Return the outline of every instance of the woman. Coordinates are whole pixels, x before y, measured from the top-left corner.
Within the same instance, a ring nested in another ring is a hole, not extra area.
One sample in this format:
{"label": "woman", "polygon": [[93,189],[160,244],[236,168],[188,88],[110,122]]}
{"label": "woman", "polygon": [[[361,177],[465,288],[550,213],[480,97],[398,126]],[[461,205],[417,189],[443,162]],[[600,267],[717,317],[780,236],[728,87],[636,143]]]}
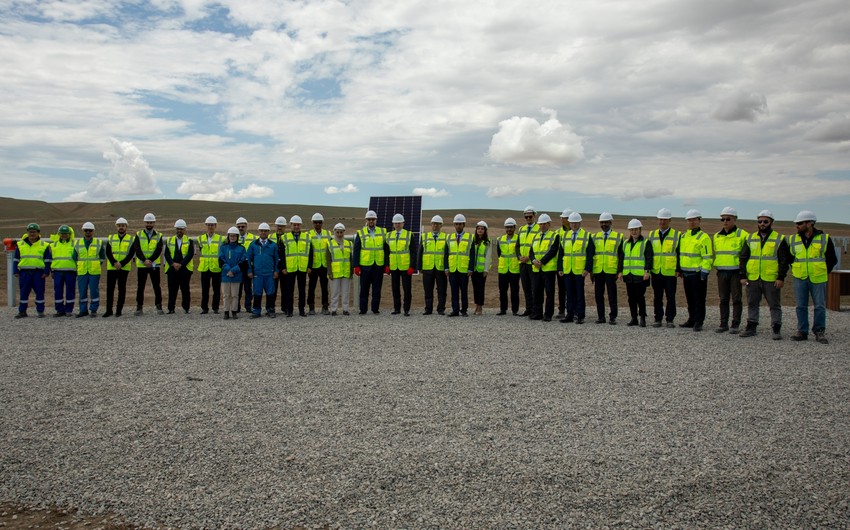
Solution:
{"label": "woman", "polygon": [[618,247],[618,278],[625,283],[631,316],[628,326],[635,326],[646,327],[646,310],[645,293],[650,280],[650,275],[653,264],[653,252],[652,245],[648,244],[641,234],[642,224],[638,219],[632,219],[628,225],[630,237]]}
{"label": "woman", "polygon": [[474,265],[471,275],[475,308],[474,314],[479,315],[483,314],[483,307],[484,303],[486,278],[491,265],[491,255],[490,240],[488,236],[488,224],[482,220],[477,223],[473,243],[473,261]]}
{"label": "woman", "polygon": [[228,229],[226,243],[220,246],[219,253],[219,261],[222,271],[222,287],[224,303],[224,319],[230,319],[232,314],[233,319],[238,319],[239,301],[238,297],[240,285],[242,285],[243,273],[248,267],[247,252],[244,246],[239,242],[240,232],[235,226]]}
{"label": "woman", "polygon": [[328,276],[330,287],[330,302],[329,307],[332,316],[337,316],[337,309],[341,302],[343,315],[349,316],[349,295],[351,274],[353,269],[351,257],[352,251],[352,242],[345,239],[345,227],[341,222],[334,225],[333,236],[327,247]]}

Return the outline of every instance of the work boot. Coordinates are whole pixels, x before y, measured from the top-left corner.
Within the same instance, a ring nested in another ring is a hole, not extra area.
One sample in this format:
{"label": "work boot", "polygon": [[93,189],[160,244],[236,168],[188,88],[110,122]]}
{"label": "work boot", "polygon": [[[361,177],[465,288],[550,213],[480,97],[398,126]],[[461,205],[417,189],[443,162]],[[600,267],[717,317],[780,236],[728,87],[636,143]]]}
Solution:
{"label": "work boot", "polygon": [[[689,320],[679,325],[679,327],[684,328],[693,328],[694,326],[694,322]],[[669,325],[668,323],[668,327],[670,327]]]}
{"label": "work boot", "polygon": [[661,320],[655,320],[652,325],[653,328],[661,328],[663,324]]}
{"label": "work boot", "polygon": [[59,311],[61,312],[57,312],[52,316],[57,317],[65,317],[67,313]]}
{"label": "work boot", "polygon": [[753,322],[747,322],[745,330],[738,335],[743,338],[755,336],[756,332],[757,324]]}
{"label": "work boot", "polygon": [[[671,321],[669,321],[666,323],[666,327],[669,328],[675,328],[675,324]],[[684,326],[682,327],[686,327],[688,326]]]}
{"label": "work boot", "polygon": [[808,333],[797,331],[791,336],[791,340],[794,341],[806,341],[808,338]]}
{"label": "work boot", "polygon": [[822,330],[820,330],[815,332],[815,337],[817,342],[823,344],[828,344],[828,340],[825,336],[825,332]]}
{"label": "work boot", "polygon": [[76,317],[77,318],[89,316],[89,312],[87,311],[82,311],[77,314]]}
{"label": "work boot", "polygon": [[639,327],[645,328],[646,326],[646,317],[642,317],[644,316],[640,317]]}
{"label": "work boot", "polygon": [[101,316],[104,318],[111,317],[113,314],[112,310],[107,309],[109,310],[105,311],[103,315]]}
{"label": "work boot", "polygon": [[693,329],[694,332],[699,332],[703,330],[703,323],[699,322],[694,324]]}
{"label": "work boot", "polygon": [[731,334],[736,334],[740,333],[740,322],[732,322],[729,332]]}
{"label": "work boot", "polygon": [[775,340],[781,340],[782,336],[780,332],[781,328],[781,324],[774,324],[772,327],[773,334],[772,335],[772,339]]}
{"label": "work boot", "polygon": [[723,322],[721,322],[719,326],[715,331],[717,333],[724,333],[729,331],[729,327],[727,323]]}
{"label": "work boot", "polygon": [[612,325],[616,325],[616,319],[615,317],[611,317],[609,321],[609,324]]}
{"label": "work boot", "polygon": [[630,327],[639,325],[638,324],[638,321],[636,317],[632,317],[626,325]]}
{"label": "work boot", "polygon": [[28,317],[26,311],[22,311],[24,312],[18,312],[14,317],[15,319],[19,319]]}

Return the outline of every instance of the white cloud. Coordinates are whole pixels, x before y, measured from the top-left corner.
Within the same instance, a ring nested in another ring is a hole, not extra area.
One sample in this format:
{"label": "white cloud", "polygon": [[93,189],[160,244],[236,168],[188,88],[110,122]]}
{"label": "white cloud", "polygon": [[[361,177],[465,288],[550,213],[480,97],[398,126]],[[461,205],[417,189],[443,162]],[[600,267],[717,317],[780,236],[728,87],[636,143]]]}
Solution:
{"label": "white cloud", "polygon": [[527,166],[558,166],[571,164],[585,157],[581,139],[568,126],[561,123],[557,118],[557,113],[549,109],[541,109],[541,112],[548,114],[550,118],[541,125],[535,118],[523,117],[515,117],[499,122],[499,131],[493,136],[489,149],[489,156],[499,162]]}
{"label": "white cloud", "polygon": [[208,180],[198,179],[189,179],[180,184],[176,191],[181,194],[190,195],[190,199],[195,200],[220,201],[235,201],[249,199],[266,198],[274,195],[274,191],[270,187],[262,186],[252,183],[242,189],[236,190],[233,185],[231,176],[226,174],[218,173]]}
{"label": "white cloud", "polygon": [[324,188],[324,192],[327,194],[353,193],[358,192],[359,188],[351,183],[350,183],[345,186],[341,188],[334,186],[328,186]]}
{"label": "white cloud", "polygon": [[424,196],[435,198],[444,197],[449,197],[450,193],[445,189],[439,189],[432,187],[431,188],[417,187],[412,190],[413,195]]}
{"label": "white cloud", "polygon": [[842,114],[837,116],[831,116],[815,125],[805,136],[809,140],[820,142],[845,142],[850,141],[850,117]]}
{"label": "white cloud", "polygon": [[490,198],[499,198],[506,197],[517,196],[521,194],[525,191],[523,188],[517,188],[508,184],[503,186],[496,186],[490,187],[487,191],[486,196]]}
{"label": "white cloud", "polygon": [[768,110],[766,97],[762,94],[739,91],[726,98],[720,105],[714,113],[715,118],[722,121],[744,121],[755,122],[759,114],[766,114]]}
{"label": "white cloud", "polygon": [[138,148],[130,142],[123,142],[111,137],[112,151],[103,152],[103,158],[111,162],[111,168],[107,174],[100,174],[90,179],[86,190],[74,193],[67,197],[67,201],[88,201],[97,202],[114,200],[134,196],[152,196],[161,195],[161,191],[157,184],[154,173]]}

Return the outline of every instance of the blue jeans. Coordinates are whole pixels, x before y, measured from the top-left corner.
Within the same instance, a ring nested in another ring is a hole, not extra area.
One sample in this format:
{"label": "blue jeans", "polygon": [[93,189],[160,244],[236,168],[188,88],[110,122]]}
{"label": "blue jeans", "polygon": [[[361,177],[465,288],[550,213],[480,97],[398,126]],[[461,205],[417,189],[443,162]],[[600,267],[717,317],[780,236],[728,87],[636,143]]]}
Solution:
{"label": "blue jeans", "polygon": [[826,323],[826,310],[825,303],[827,283],[813,283],[807,279],[799,279],[795,277],[793,280],[793,287],[796,304],[797,330],[803,333],[809,333],[808,306],[808,300],[810,294],[814,308],[814,319],[812,329],[814,333],[825,331]]}
{"label": "blue jeans", "polygon": [[83,274],[85,275],[78,275],[77,280],[79,294],[80,298],[79,303],[79,311],[82,313],[89,311],[93,313],[97,312],[99,305],[99,287],[100,275]]}

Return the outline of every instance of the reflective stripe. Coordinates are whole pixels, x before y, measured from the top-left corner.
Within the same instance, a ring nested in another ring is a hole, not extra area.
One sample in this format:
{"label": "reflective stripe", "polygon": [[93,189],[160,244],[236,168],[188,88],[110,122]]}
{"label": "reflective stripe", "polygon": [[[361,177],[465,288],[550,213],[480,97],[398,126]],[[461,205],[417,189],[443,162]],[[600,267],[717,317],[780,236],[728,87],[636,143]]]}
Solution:
{"label": "reflective stripe", "polygon": [[470,247],[472,244],[472,234],[468,233],[463,233],[458,243],[456,233],[448,238],[448,260],[447,267],[450,272],[458,272],[465,273],[469,272],[469,263],[470,259],[469,255]]}
{"label": "reflective stripe", "polygon": [[761,238],[758,233],[751,234],[748,239],[747,243],[750,250],[750,257],[746,265],[747,277],[749,281],[761,280],[769,282],[778,280],[778,249],[782,241],[783,237],[773,230],[762,245]]}
{"label": "reflective stripe", "polygon": [[520,257],[529,257],[534,237],[539,233],[540,229],[538,224],[531,225],[527,225],[519,229],[518,232],[520,240]]}
{"label": "reflective stripe", "polygon": [[595,248],[595,252],[593,260],[593,273],[596,274],[604,272],[614,274],[617,272],[617,266],[618,256],[617,249],[622,243],[623,237],[621,233],[611,230],[608,234],[607,240],[604,232],[597,232],[593,237]]}
{"label": "reflective stripe", "polygon": [[500,253],[498,261],[498,271],[500,274],[509,273],[520,273],[519,260],[516,255],[516,248],[518,235],[514,234],[509,240],[507,235],[502,235],[498,240],[499,249]]}
{"label": "reflective stripe", "polygon": [[439,232],[436,241],[434,238],[434,232],[426,234],[421,234],[422,267],[423,270],[445,270],[445,248],[447,240],[447,234]]}
{"label": "reflective stripe", "polygon": [[286,264],[286,270],[289,272],[297,272],[295,271],[306,272],[309,261],[309,238],[303,233],[299,232],[299,237],[297,241],[293,233],[288,233],[284,234],[284,241]]}
{"label": "reflective stripe", "polygon": [[582,273],[585,269],[587,264],[587,249],[590,238],[590,234],[581,228],[575,234],[575,242],[573,242],[573,237],[574,231],[570,230],[561,241],[561,245],[563,250],[562,269],[565,274],[569,273],[578,274]]}
{"label": "reflective stripe", "polygon": [[722,234],[719,232],[715,234],[713,239],[715,252],[715,257],[714,266],[719,270],[739,271],[740,267],[740,253],[749,235],[746,231],[737,228],[735,232],[731,234]]}
{"label": "reflective stripe", "polygon": [[224,235],[216,234],[211,234],[206,233],[198,237],[197,240],[200,252],[197,271],[202,272],[212,272],[217,273],[222,271],[218,261],[219,255],[219,250],[221,246],[225,241]]}
{"label": "reflective stripe", "polygon": [[711,246],[711,239],[706,233],[700,230],[695,236],[690,230],[683,233],[681,241],[680,254],[680,267],[682,271],[689,272],[710,272],[712,263]]}
{"label": "reflective stripe", "polygon": [[326,256],[326,251],[333,237],[329,230],[322,229],[320,233],[316,233],[315,229],[309,232],[309,238],[310,244],[313,254],[313,268],[327,267]]}
{"label": "reflective stripe", "polygon": [[391,270],[406,270],[410,268],[410,251],[411,233],[403,228],[400,233],[394,230],[388,233],[387,241],[390,251],[389,264]]}
{"label": "reflective stripe", "polygon": [[[116,234],[110,234],[107,238],[107,244],[112,253],[114,260],[120,262],[126,258],[131,248],[134,239],[131,234],[125,233],[122,239],[119,234],[115,233]],[[107,270],[116,270],[111,261],[107,260]]]}
{"label": "reflective stripe", "polygon": [[328,248],[330,255],[330,268],[334,279],[341,278],[349,278],[351,275],[351,263],[352,245],[351,241],[343,239],[343,244],[342,249],[335,241],[331,241]]}
{"label": "reflective stripe", "polygon": [[92,239],[87,248],[84,239],[77,239],[74,244],[77,255],[77,271],[78,275],[83,275],[87,274],[96,275],[101,275],[101,260],[100,255],[103,244],[99,239]]}
{"label": "reflective stripe", "polygon": [[[545,232],[541,232],[536,235],[532,243],[532,248],[534,252],[536,260],[540,260],[544,257],[554,241],[555,234],[552,230]],[[553,259],[539,267],[534,265],[532,270],[535,272],[548,272],[557,270],[557,259]]]}
{"label": "reflective stripe", "polygon": [[363,227],[357,232],[360,236],[360,243],[361,245],[359,257],[359,265],[368,266],[375,265],[384,266],[384,251],[383,249],[386,236],[386,230],[381,227],[375,227],[373,236],[367,227]]}
{"label": "reflective stripe", "polygon": [[792,265],[792,273],[794,277],[802,280],[807,279],[813,283],[823,283],[827,281],[828,275],[825,257],[829,236],[823,233],[814,237],[807,248],[798,234],[793,235],[789,240],[789,244],[791,252],[795,259]]}
{"label": "reflective stripe", "polygon": [[624,256],[623,271],[623,275],[632,275],[643,276],[646,271],[646,267],[644,251],[646,242],[645,238],[633,243],[629,246],[630,241],[626,241],[623,245]]}
{"label": "reflective stripe", "polygon": [[[176,251],[176,247],[177,235],[168,238],[166,245],[169,251],[173,262]],[[192,241],[190,238],[184,235],[181,239],[181,253],[185,260],[185,257],[188,251],[187,248],[191,247]],[[193,261],[189,261],[184,267],[189,271],[193,271],[194,267]],[[164,271],[167,272],[171,268],[170,264],[166,260]]]}

